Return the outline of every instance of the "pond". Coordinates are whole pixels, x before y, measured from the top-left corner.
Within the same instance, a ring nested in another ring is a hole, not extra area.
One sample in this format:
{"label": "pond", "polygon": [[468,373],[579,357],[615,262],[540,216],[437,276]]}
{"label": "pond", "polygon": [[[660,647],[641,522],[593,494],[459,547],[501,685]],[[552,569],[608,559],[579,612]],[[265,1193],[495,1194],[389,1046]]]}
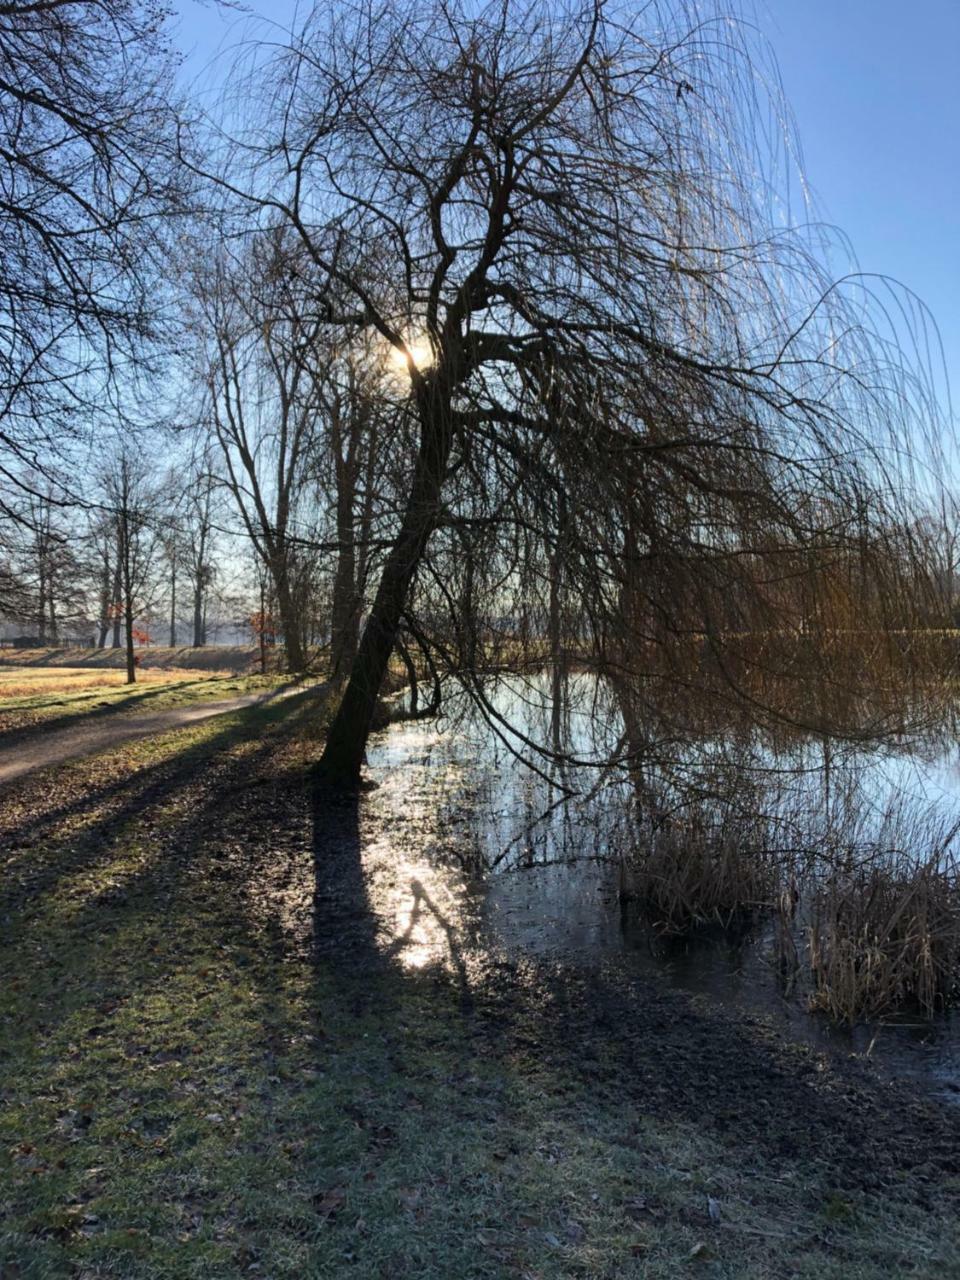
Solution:
{"label": "pond", "polygon": [[[900,1016],[879,1024],[837,1025],[811,1010],[802,995],[783,995],[776,973],[772,925],[765,920],[732,931],[707,925],[675,936],[658,929],[638,906],[622,902],[623,864],[638,842],[637,793],[622,770],[606,770],[584,762],[601,758],[622,744],[622,724],[585,675],[567,679],[561,718],[554,715],[548,681],[508,679],[486,689],[487,711],[481,715],[461,693],[447,698],[441,719],[395,723],[372,738],[368,752],[368,777],[376,785],[364,795],[361,826],[365,876],[385,947],[403,966],[460,965],[477,951],[593,965],[613,962],[692,994],[775,1020],[791,1037],[840,1053],[869,1054],[882,1070],[931,1092],[960,1101],[960,1016],[947,1013],[932,1018]],[[922,740],[844,750],[803,739],[777,743],[738,735],[672,742],[656,759],[661,799],[683,779],[736,769],[752,796],[762,776],[768,814],[775,814],[778,832],[793,831],[801,813],[809,833],[824,830],[842,807],[846,839],[860,847],[898,830],[938,841],[946,856],[953,850],[952,826],[960,817],[960,749],[948,735],[932,733]],[[525,740],[546,742],[580,763],[549,764],[531,755]]]}

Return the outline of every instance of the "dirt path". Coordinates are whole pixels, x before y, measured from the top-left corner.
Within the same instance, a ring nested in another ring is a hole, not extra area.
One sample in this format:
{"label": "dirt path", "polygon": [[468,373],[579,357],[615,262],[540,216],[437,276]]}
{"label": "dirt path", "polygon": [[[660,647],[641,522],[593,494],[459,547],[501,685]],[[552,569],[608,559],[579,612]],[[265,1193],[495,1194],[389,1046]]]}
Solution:
{"label": "dirt path", "polygon": [[14,742],[0,748],[0,785],[35,770],[99,752],[130,741],[192,725],[212,717],[250,706],[290,696],[303,690],[303,685],[288,685],[265,693],[243,695],[230,699],[172,708],[147,715],[117,715],[101,720],[36,735],[28,741]]}

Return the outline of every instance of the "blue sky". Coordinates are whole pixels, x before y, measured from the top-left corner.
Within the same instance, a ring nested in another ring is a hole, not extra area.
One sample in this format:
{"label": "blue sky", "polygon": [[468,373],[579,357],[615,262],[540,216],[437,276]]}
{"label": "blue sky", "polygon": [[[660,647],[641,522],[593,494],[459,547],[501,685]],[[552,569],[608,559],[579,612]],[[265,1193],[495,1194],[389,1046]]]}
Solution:
{"label": "blue sky", "polygon": [[776,51],[785,92],[796,119],[807,175],[822,214],[850,237],[862,270],[890,274],[915,291],[933,312],[944,343],[954,402],[960,401],[960,77],[956,68],[960,46],[960,0],[768,0],[759,22]]}
{"label": "blue sky", "polygon": [[[960,0],[758,0],[758,26],[774,48],[802,147],[806,176],[815,196],[818,215],[842,229],[850,239],[862,270],[890,275],[915,291],[932,311],[943,340],[954,400],[960,402],[960,78],[956,66],[960,44]],[[229,43],[236,20],[193,0],[177,0],[181,18],[178,44],[193,53],[186,69],[196,75],[222,41]],[[295,10],[294,0],[250,0],[249,9],[280,21]]]}

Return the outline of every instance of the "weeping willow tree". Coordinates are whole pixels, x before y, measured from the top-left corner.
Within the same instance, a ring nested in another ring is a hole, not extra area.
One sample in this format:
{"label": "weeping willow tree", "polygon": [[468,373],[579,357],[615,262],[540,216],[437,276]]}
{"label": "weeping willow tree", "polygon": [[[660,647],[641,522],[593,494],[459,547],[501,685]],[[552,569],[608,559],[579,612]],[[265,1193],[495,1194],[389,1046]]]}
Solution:
{"label": "weeping willow tree", "polygon": [[[861,278],[832,281],[822,232],[791,228],[782,198],[789,134],[776,99],[757,96],[764,79],[749,26],[708,4],[535,0],[351,0],[317,8],[286,44],[256,47],[236,72],[240,92],[256,109],[225,144],[220,181],[257,225],[286,227],[329,292],[324,332],[375,334],[389,362],[402,358],[417,440],[349,679],[321,760],[333,778],[356,779],[383,679],[407,619],[426,648],[447,654],[482,701],[478,672],[492,661],[591,664],[618,687],[638,742],[652,691],[706,689],[759,717],[785,715],[840,731],[830,698],[797,697],[797,691],[843,684],[854,671],[865,695],[911,671],[917,652],[896,639],[929,619],[938,603],[911,528],[915,503],[934,489],[939,422],[928,378],[882,304],[882,286]],[[866,718],[872,732],[886,723],[881,699]]]}

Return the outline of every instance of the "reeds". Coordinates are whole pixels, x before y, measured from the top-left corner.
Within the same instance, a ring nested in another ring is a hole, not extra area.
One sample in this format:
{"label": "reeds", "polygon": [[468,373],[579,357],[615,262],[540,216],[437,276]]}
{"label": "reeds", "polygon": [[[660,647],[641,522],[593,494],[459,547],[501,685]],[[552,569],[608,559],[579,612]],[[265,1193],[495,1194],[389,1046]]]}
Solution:
{"label": "reeds", "polygon": [[855,786],[836,790],[826,808],[808,812],[804,831],[799,832],[797,808],[786,817],[782,794],[766,813],[737,811],[729,802],[711,809],[703,803],[687,818],[662,823],[639,856],[621,872],[621,895],[637,901],[656,929],[677,935],[707,923],[734,928],[765,922],[773,961],[786,992],[805,998],[809,1006],[841,1022],[875,1021],[907,1012],[928,1018],[960,999],[960,867],[955,849],[960,823],[948,824],[931,809],[898,800],[879,811],[867,805]]}
{"label": "reeds", "polygon": [[873,1021],[907,1008],[928,1017],[948,1006],[960,990],[960,887],[955,866],[944,867],[942,849],[921,859],[869,863],[830,877],[812,887],[803,915],[812,1004],[840,1022]]}
{"label": "reeds", "polygon": [[715,820],[701,812],[667,823],[657,832],[645,856],[621,873],[621,897],[637,899],[660,932],[680,933],[702,924],[719,924],[725,928],[744,924],[751,918],[773,909],[781,889],[782,868],[778,858],[754,838],[760,833],[748,831],[726,818]]}

